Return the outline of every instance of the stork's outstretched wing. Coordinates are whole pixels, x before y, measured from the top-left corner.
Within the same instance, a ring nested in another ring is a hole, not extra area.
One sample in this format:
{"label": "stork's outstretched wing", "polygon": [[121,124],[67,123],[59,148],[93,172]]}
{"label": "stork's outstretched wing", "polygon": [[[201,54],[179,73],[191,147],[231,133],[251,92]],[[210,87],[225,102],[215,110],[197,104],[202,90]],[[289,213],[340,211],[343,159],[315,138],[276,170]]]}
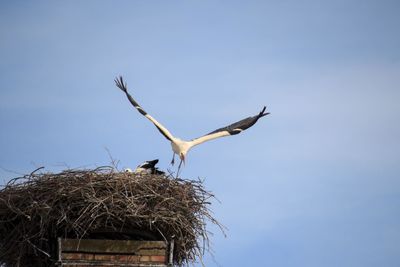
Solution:
{"label": "stork's outstretched wing", "polygon": [[161,124],[146,112],[133,98],[128,92],[127,88],[126,83],[125,84],[121,75],[120,77],[115,79],[116,86],[122,90],[126,95],[131,104],[144,116],[148,119],[154,124],[164,137],[171,141],[174,139],[173,135]]}
{"label": "stork's outstretched wing", "polygon": [[260,118],[271,113],[265,112],[266,108],[265,106],[264,106],[260,113],[254,116],[246,118],[225,127],[220,128],[201,137],[192,140],[191,142],[193,146],[216,138],[238,134],[254,125],[258,120]]}

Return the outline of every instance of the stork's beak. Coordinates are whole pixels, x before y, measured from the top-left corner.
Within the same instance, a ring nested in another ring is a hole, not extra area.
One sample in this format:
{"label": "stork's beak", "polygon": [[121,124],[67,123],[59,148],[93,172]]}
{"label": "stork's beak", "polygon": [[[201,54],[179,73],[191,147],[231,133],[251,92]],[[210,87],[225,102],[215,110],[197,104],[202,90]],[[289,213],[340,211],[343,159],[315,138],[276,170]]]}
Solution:
{"label": "stork's beak", "polygon": [[180,158],[182,161],[185,166],[185,155],[184,154],[180,154]]}

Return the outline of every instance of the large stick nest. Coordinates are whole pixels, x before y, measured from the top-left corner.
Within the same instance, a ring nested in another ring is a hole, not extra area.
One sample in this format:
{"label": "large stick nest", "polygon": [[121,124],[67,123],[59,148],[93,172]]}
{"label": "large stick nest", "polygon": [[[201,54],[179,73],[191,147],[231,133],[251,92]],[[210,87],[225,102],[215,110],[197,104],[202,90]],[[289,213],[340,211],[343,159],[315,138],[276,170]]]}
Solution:
{"label": "large stick nest", "polygon": [[34,172],[29,175],[13,179],[0,190],[0,265],[13,266],[49,266],[54,264],[56,249],[56,237],[79,238],[138,239],[175,241],[174,260],[175,265],[183,265],[199,260],[208,248],[208,234],[205,223],[209,221],[221,227],[219,223],[212,217],[209,207],[213,195],[204,189],[202,181],[185,180],[163,175],[148,175],[119,172],[111,167],[103,167],[93,170],[70,170],[55,174]]}

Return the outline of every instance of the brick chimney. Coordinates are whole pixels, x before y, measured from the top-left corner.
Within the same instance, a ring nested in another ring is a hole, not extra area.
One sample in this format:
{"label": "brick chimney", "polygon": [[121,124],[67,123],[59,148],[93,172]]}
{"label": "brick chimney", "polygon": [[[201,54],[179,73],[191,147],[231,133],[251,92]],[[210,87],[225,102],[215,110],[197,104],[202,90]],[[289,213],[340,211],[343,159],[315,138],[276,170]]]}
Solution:
{"label": "brick chimney", "polygon": [[167,243],[163,241],[147,241],[125,240],[77,239],[64,239],[58,238],[58,259],[57,266],[76,267],[101,267],[105,266],[110,267],[124,266],[135,267],[169,267],[168,262],[172,262],[172,258],[168,259],[169,254],[172,256],[172,253],[167,252]]}

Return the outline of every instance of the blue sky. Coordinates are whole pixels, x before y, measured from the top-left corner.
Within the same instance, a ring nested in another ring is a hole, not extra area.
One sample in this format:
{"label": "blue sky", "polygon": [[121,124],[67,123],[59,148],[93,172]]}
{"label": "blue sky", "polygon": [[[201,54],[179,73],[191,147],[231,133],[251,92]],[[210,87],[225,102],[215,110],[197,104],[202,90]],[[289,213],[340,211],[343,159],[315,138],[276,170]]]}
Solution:
{"label": "blue sky", "polygon": [[182,176],[189,178],[205,177],[205,185],[220,199],[212,207],[216,217],[229,229],[226,238],[211,226],[215,261],[208,254],[205,259],[206,266],[293,266],[316,267],[325,266],[358,267],[400,265],[400,104],[400,16],[400,4],[396,1],[204,1],[3,1],[0,5],[0,177],[2,182],[43,165],[50,171],[81,167],[89,168],[110,163],[107,148],[114,158],[120,160],[120,167],[133,167],[145,160],[159,158],[161,169],[170,168],[171,152],[170,145],[149,122],[133,109],[112,81],[116,75],[123,74],[133,95],[146,110],[181,138],[190,139],[258,112],[265,104],[271,113],[252,128],[237,136],[220,139],[195,148],[189,154]]}

